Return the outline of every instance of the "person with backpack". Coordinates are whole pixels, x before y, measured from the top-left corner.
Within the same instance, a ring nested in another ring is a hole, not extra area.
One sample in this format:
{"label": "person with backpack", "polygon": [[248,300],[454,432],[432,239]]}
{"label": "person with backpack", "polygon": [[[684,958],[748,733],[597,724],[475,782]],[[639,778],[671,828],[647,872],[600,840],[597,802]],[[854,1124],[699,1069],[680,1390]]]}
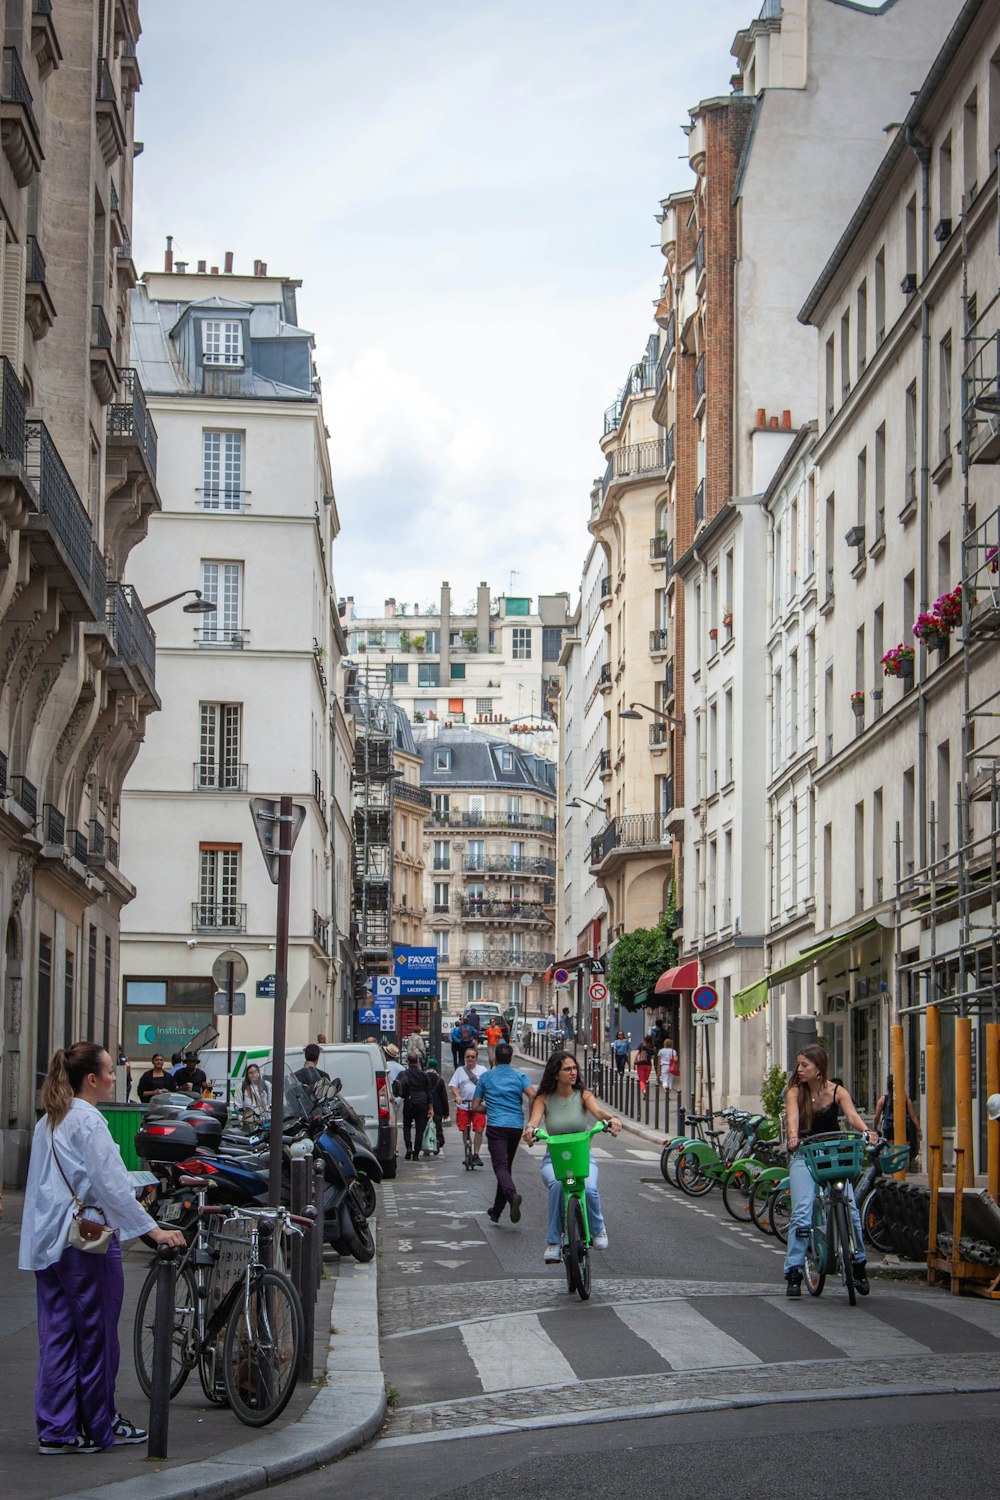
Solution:
{"label": "person with backpack", "polygon": [[419,1160],[431,1105],[431,1087],[428,1077],[421,1064],[420,1055],[416,1052],[409,1052],[407,1059],[407,1067],[401,1071],[392,1085],[393,1091],[403,1102],[403,1130],[406,1160],[411,1161]]}
{"label": "person with backpack", "polygon": [[462,1064],[464,1053],[460,1023],[456,1022],[450,1033],[450,1039],[453,1057],[453,1067],[457,1070]]}

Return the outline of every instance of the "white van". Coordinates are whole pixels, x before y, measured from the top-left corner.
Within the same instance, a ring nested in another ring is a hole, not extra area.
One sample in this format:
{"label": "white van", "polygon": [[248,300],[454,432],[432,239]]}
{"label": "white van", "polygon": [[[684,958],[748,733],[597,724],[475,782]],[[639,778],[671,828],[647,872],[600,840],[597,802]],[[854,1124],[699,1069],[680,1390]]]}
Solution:
{"label": "white van", "polygon": [[[396,1176],[397,1124],[387,1080],[385,1058],[380,1047],[371,1043],[322,1044],[318,1067],[331,1078],[341,1077],[343,1096],[364,1120],[366,1133],[386,1179]],[[210,1048],[199,1054],[199,1063],[211,1085],[215,1096],[224,1099],[226,1091],[226,1048]],[[269,1045],[233,1049],[231,1074],[234,1094],[241,1083],[248,1065],[256,1061],[263,1072],[270,1061],[271,1050]],[[304,1047],[286,1048],[286,1063],[294,1072],[304,1066]]]}

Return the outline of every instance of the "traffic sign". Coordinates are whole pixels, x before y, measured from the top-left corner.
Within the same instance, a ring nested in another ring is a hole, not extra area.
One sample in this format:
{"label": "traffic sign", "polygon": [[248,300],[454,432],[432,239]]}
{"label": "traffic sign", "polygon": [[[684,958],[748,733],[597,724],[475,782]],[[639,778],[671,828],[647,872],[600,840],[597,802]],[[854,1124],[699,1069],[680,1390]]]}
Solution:
{"label": "traffic sign", "polygon": [[715,1025],[719,1023],[720,1018],[718,1014],[713,1012],[703,1012],[692,1016],[692,1024],[697,1025]]}
{"label": "traffic sign", "polygon": [[[255,797],[250,800],[250,806],[259,843],[272,883],[277,884],[280,849],[280,839],[278,826],[280,817],[280,799],[270,799]],[[306,808],[300,804],[294,804],[292,808],[291,828],[289,841],[289,856],[306,816]]]}
{"label": "traffic sign", "polygon": [[597,975],[606,973],[604,962],[599,958],[594,958],[591,962],[590,969],[592,974]]}
{"label": "traffic sign", "polygon": [[607,987],[603,982],[595,981],[589,986],[589,995],[591,1000],[600,1003],[607,999],[608,991]]}
{"label": "traffic sign", "polygon": [[384,1033],[394,1033],[396,1028],[396,1012],[395,1007],[384,1006],[379,1009],[379,1018],[380,1030]]}
{"label": "traffic sign", "polygon": [[[217,991],[214,996],[214,1015],[219,1016],[229,1016],[228,991]],[[246,1014],[246,993],[238,992],[233,995],[233,1006],[232,1015],[237,1016],[242,1016]]]}
{"label": "traffic sign", "polygon": [[248,963],[242,954],[236,950],[226,950],[218,956],[212,967],[212,976],[218,990],[223,990],[228,987],[229,979],[229,964],[233,966],[233,983],[237,986],[245,983],[248,976]]}
{"label": "traffic sign", "polygon": [[558,986],[568,984],[570,976],[569,971],[564,968],[556,968],[553,973],[553,982]]}
{"label": "traffic sign", "polygon": [[718,994],[713,986],[705,984],[695,989],[692,996],[692,1002],[696,1010],[703,1012],[708,1012],[714,1010],[718,1003]]}

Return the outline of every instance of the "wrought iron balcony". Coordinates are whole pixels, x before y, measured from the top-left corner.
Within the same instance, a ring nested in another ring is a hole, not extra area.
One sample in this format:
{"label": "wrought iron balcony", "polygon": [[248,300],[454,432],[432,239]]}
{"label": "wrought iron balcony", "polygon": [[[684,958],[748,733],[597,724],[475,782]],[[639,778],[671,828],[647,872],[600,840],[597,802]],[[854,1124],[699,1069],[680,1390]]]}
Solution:
{"label": "wrought iron balcony", "polygon": [[322,918],[314,909],[312,913],[313,939],[325,952],[329,952],[329,938],[330,920]]}
{"label": "wrought iron balcony", "polygon": [[656,378],[655,389],[658,397],[666,381],[670,362],[674,352],[676,339],[676,314],[672,311],[667,322],[661,342],[661,348],[656,367]]}
{"label": "wrought iron balcony", "polygon": [[502,811],[481,812],[448,812],[434,813],[429,821],[433,826],[471,829],[510,829],[555,834],[555,818],[544,815]]}
{"label": "wrought iron balcony", "polygon": [[649,724],[649,743],[651,748],[659,748],[669,744],[670,736],[670,725],[662,722],[657,722]]}
{"label": "wrought iron balcony", "polygon": [[34,235],[28,235],[25,242],[27,254],[26,259],[26,282],[44,284],[46,280],[46,262],[37,239]]}
{"label": "wrought iron balcony", "polygon": [[197,761],[193,767],[193,790],[213,792],[246,792],[248,782],[248,764],[231,762],[220,765],[209,761]]}
{"label": "wrought iron balcony", "polygon": [[33,821],[37,819],[38,813],[38,799],[37,788],[24,775],[14,775],[11,779],[11,788],[15,800],[25,813],[29,815]]}
{"label": "wrought iron balcony", "polygon": [[192,902],[192,932],[246,932],[247,904],[232,902],[212,903]]}
{"label": "wrought iron balcony", "polygon": [[396,784],[393,797],[397,800],[424,810],[430,810],[432,803],[431,793],[420,787],[400,780]]}
{"label": "wrought iron balcony", "polygon": [[151,691],[155,692],[155,636],[146,614],[132,586],[114,582],[107,585],[107,607],[106,616],[112,631],[117,658],[129,669],[138,671]]}
{"label": "wrought iron balcony", "polygon": [[90,835],[89,844],[90,852],[98,858],[103,858],[105,846],[105,833],[104,826],[96,819],[92,819],[89,824]]}
{"label": "wrought iron balcony", "polygon": [[513,900],[503,901],[463,897],[456,899],[452,904],[460,911],[462,916],[471,920],[517,920],[538,922],[547,920],[544,904],[537,902]]}
{"label": "wrought iron balcony", "polygon": [[611,773],[612,766],[611,753],[609,749],[602,749],[599,753],[598,772],[601,777]]}
{"label": "wrought iron balcony", "polygon": [[102,307],[95,303],[92,307],[91,336],[91,347],[106,350],[112,350],[112,336],[110,327]]}
{"label": "wrought iron balcony", "polygon": [[[249,629],[228,627],[223,624],[207,623],[201,626],[196,635],[196,643],[201,649],[222,650],[243,650],[249,645]],[[206,621],[210,620],[214,621],[215,617],[206,616]]]}
{"label": "wrought iron balcony", "polygon": [[554,953],[540,951],[503,948],[486,948],[461,951],[460,963],[463,969],[475,969],[487,971],[514,970],[536,973],[542,972],[555,961]]}
{"label": "wrought iron balcony", "polygon": [[98,59],[95,95],[97,131],[98,139],[105,165],[109,166],[125,153],[126,137],[112,74],[108,59],[103,57]]}
{"label": "wrought iron balcony", "polygon": [[155,482],[157,470],[157,433],[148,410],[145,396],[136,370],[130,366],[120,370],[122,399],[109,405],[107,419],[107,434],[117,448],[123,447],[134,448],[140,457],[149,478]]}
{"label": "wrought iron balcony", "polygon": [[675,460],[675,423],[665,430],[663,444],[664,442],[664,467],[667,472],[674,466]]}
{"label": "wrought iron balcony", "polygon": [[33,100],[17,49],[11,45],[3,48],[0,76],[0,139],[4,153],[19,187],[26,187],[40,169],[43,159],[38,126],[33,110]]}
{"label": "wrought iron balcony", "polygon": [[39,502],[39,514],[27,521],[40,560],[62,576],[60,581],[71,599],[77,600],[96,622],[105,618],[106,570],[104,559],[93,540],[91,522],[43,421],[25,423],[26,441],[26,471],[35,488]]}
{"label": "wrought iron balcony", "polygon": [[602,601],[611,597],[612,593],[612,584],[610,576],[606,576],[601,579],[600,588],[600,597]]}
{"label": "wrought iron balcony", "polygon": [[508,855],[477,858],[466,858],[463,863],[463,870],[468,874],[507,874],[512,873],[529,876],[554,876],[556,872],[556,865],[554,860],[539,856]]}
{"label": "wrought iron balcony", "polygon": [[664,678],[664,682],[665,692],[668,698],[673,696],[675,688],[675,663],[672,656],[667,663]]}
{"label": "wrought iron balcony", "polygon": [[86,835],[83,831],[76,829],[69,829],[66,835],[66,846],[70,854],[80,865],[87,866],[89,862],[88,840]]}
{"label": "wrought iron balcony", "polygon": [[603,663],[600,668],[596,685],[598,690],[610,689],[612,685],[612,669],[610,663]]}
{"label": "wrought iron balcony", "polygon": [[652,654],[663,652],[669,649],[669,630],[665,627],[650,630],[649,650]]}
{"label": "wrought iron balcony", "polygon": [[90,371],[92,384],[102,404],[108,405],[114,396],[119,376],[118,368],[114,358],[112,333],[103,309],[99,304],[94,304],[92,308],[90,342]]}
{"label": "wrought iron balcony", "polygon": [[698,358],[695,370],[695,400],[696,406],[705,396],[706,386],[705,356],[703,352]]}
{"label": "wrought iron balcony", "polygon": [[600,865],[617,849],[638,851],[662,849],[670,843],[666,814],[627,814],[611,820],[602,831],[591,840],[590,863],[592,867]]}
{"label": "wrought iron balcony", "polygon": [[23,389],[9,360],[5,356],[0,363],[2,370],[0,377],[0,456],[24,466],[26,453],[25,404]]}
{"label": "wrought iron balcony", "polygon": [[108,835],[106,842],[106,861],[116,868],[120,868],[120,862],[119,845],[118,840]]}
{"label": "wrought iron balcony", "polygon": [[694,500],[695,526],[699,524],[705,519],[705,479],[700,480],[696,489]]}
{"label": "wrought iron balcony", "polygon": [[705,232],[703,229],[698,237],[695,247],[695,265],[696,279],[700,280],[705,270]]}
{"label": "wrought iron balcony", "polygon": [[604,413],[604,436],[617,430],[629,399],[635,396],[640,396],[656,389],[656,359],[648,356],[631,367],[621,390],[615,402]]}
{"label": "wrought iron balcony", "polygon": [[47,803],[43,805],[42,823],[44,843],[61,847],[65,843],[66,831],[64,814],[53,804]]}
{"label": "wrought iron balcony", "polygon": [[669,547],[669,541],[665,533],[660,533],[650,539],[650,561],[661,561],[666,558]]}

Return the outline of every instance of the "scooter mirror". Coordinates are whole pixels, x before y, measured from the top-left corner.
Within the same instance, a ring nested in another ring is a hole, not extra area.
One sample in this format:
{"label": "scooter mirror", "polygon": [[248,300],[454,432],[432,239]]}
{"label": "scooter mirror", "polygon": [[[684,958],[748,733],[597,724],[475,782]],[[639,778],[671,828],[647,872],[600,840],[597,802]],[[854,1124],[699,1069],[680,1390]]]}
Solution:
{"label": "scooter mirror", "polygon": [[335,1094],[340,1092],[342,1087],[342,1079],[338,1076],[331,1081],[330,1092]]}

